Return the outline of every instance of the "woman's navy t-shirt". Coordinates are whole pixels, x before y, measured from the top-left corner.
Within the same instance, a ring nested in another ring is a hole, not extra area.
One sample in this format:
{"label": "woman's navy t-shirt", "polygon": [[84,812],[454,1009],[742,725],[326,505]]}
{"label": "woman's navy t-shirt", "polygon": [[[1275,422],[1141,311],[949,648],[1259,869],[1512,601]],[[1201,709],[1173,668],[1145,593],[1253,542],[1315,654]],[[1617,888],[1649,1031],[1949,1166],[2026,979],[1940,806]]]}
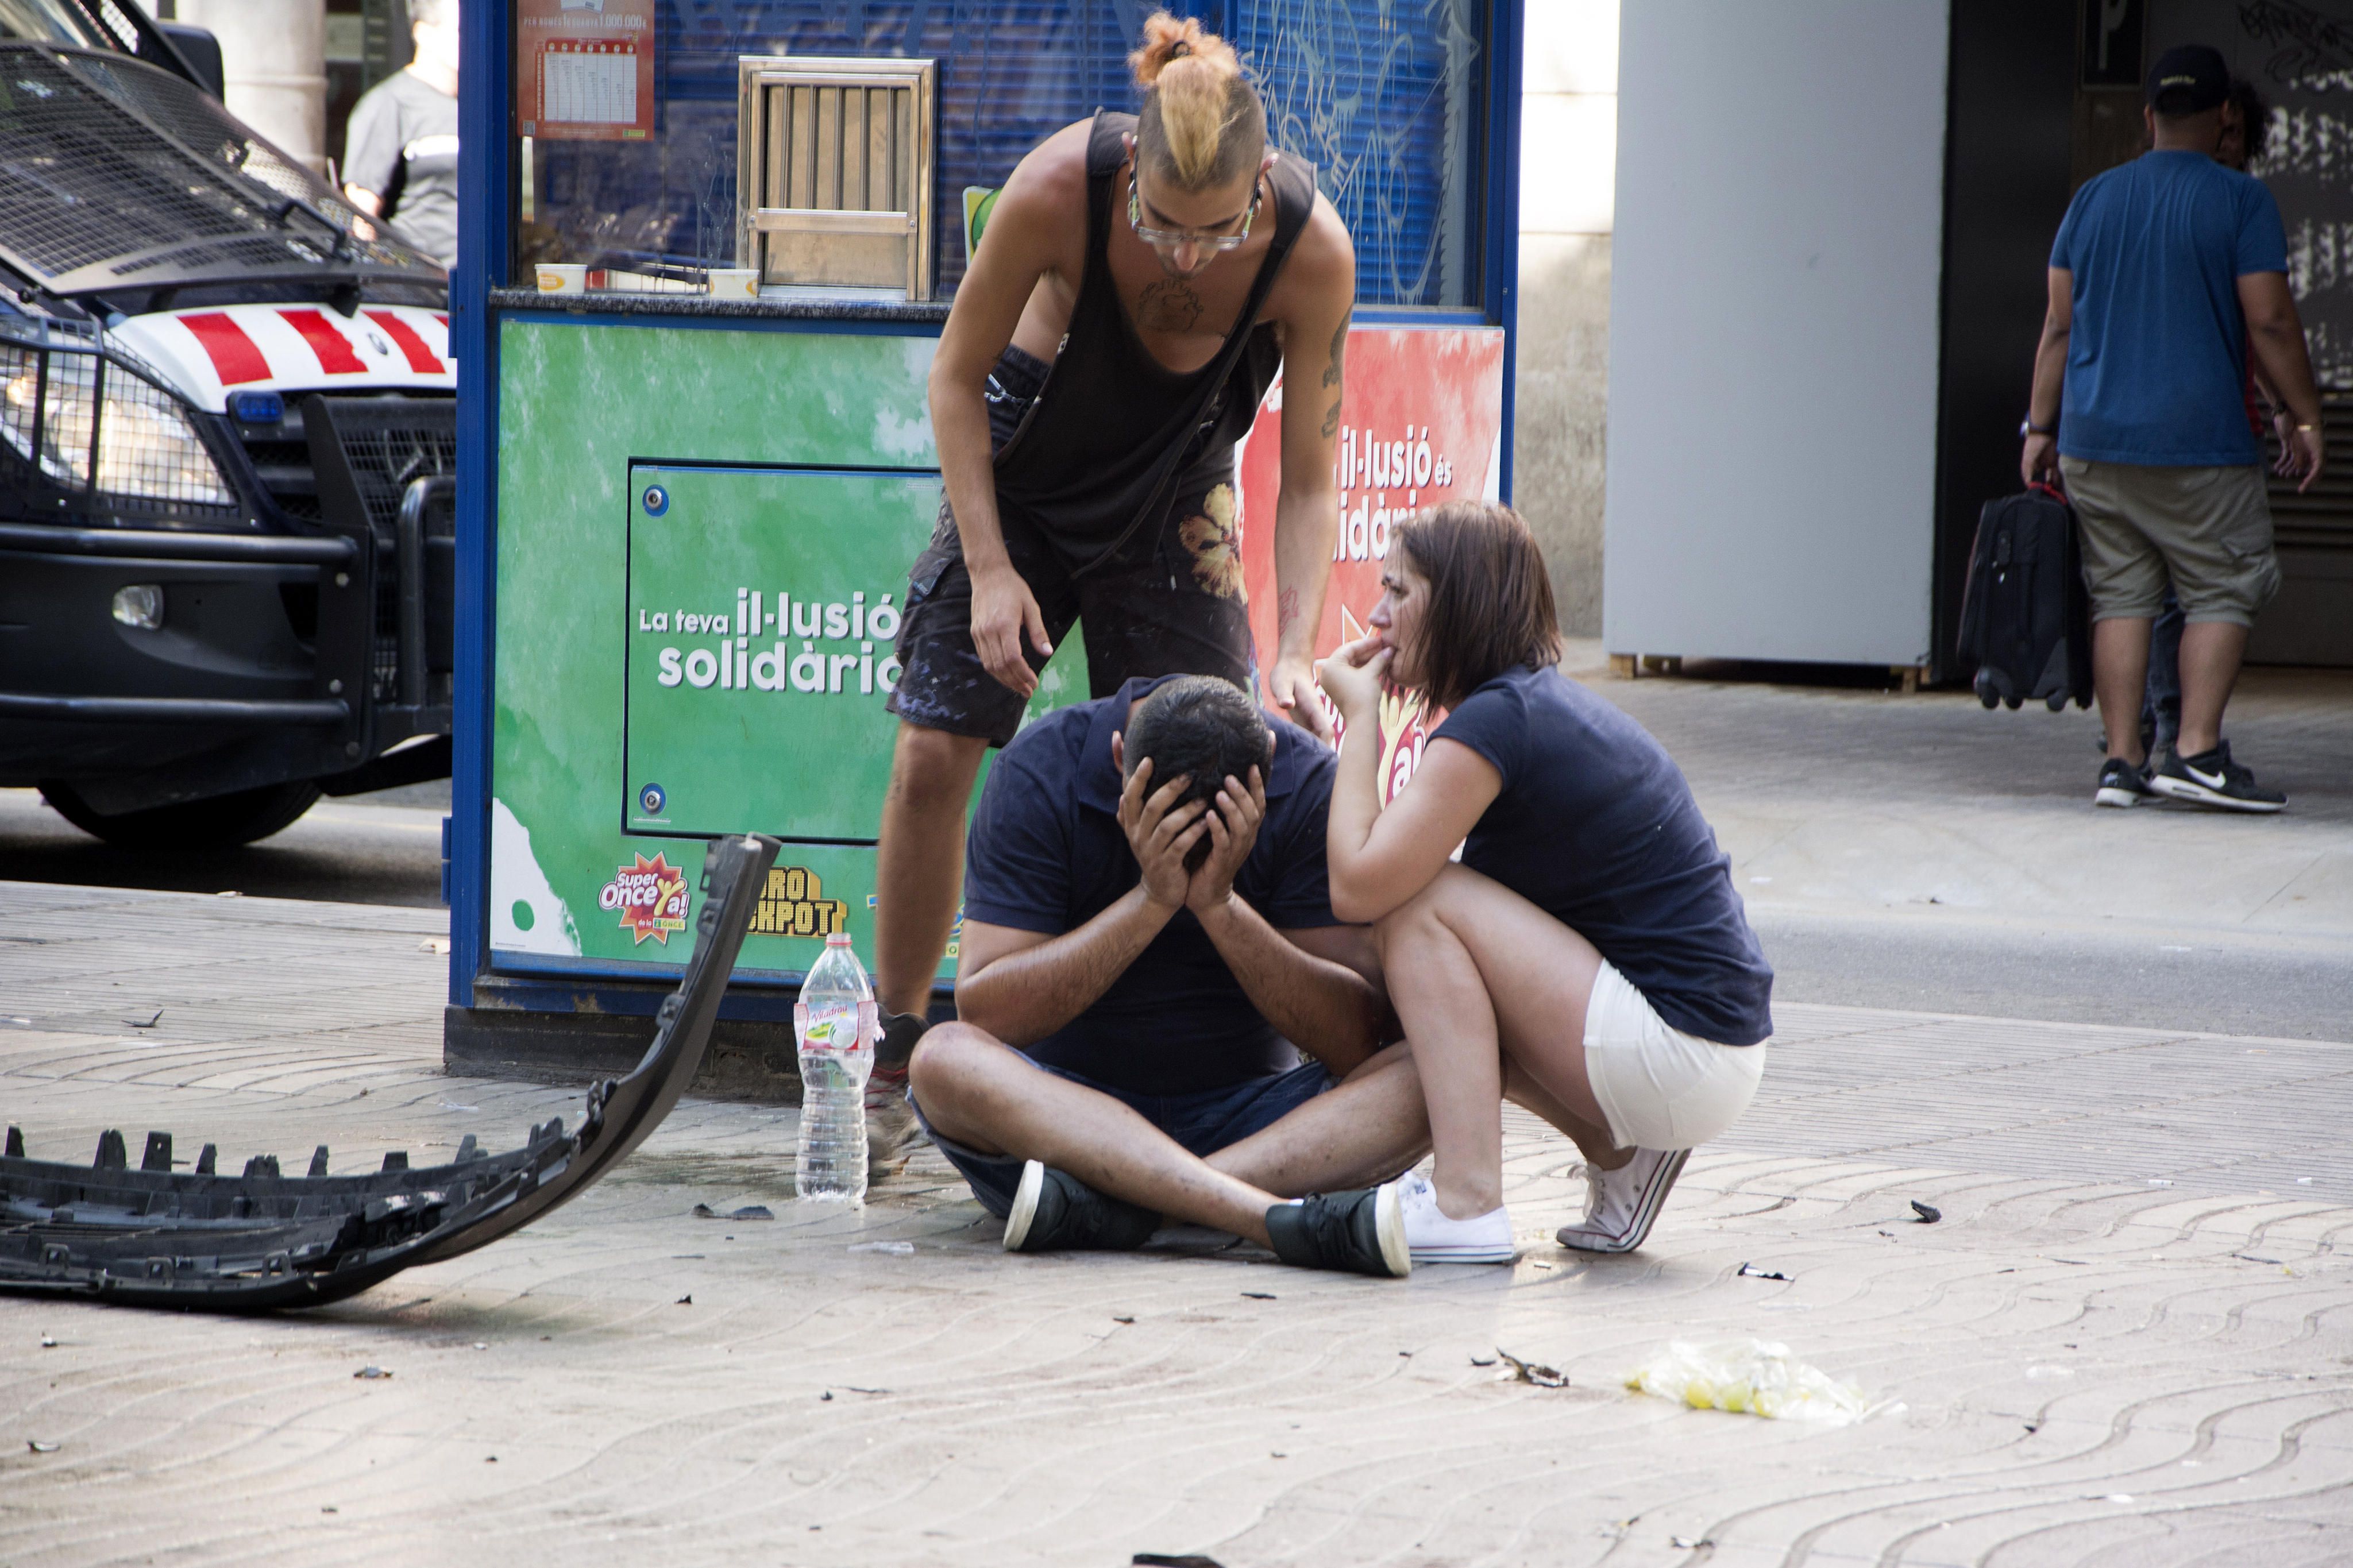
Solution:
{"label": "woman's navy t-shirt", "polygon": [[1666,1023],[1683,1032],[1730,1047],[1756,1044],[1769,1037],[1771,973],[1731,883],[1728,864],[1677,766],[1653,738],[1609,702],[1553,669],[1521,665],[1487,680],[1455,708],[1432,737],[1467,745],[1498,769],[1503,788],[1465,840],[1461,864],[1508,887],[1586,937],[1644,995]]}

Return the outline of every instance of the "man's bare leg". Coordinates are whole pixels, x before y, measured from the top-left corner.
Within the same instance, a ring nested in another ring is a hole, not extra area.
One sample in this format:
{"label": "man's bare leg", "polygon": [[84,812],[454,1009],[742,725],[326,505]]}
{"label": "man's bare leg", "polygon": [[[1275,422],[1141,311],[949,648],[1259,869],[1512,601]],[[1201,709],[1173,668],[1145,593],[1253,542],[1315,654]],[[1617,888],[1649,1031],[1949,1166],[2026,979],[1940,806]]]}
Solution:
{"label": "man's bare leg", "polygon": [[2200,620],[2184,627],[2179,655],[2182,697],[2176,752],[2183,757],[2198,756],[2220,744],[2222,716],[2236,682],[2250,629],[2229,622]]}
{"label": "man's bare leg", "polygon": [[987,746],[987,741],[901,721],[883,809],[878,848],[876,921],[876,980],[879,1004],[887,1011],[923,1016],[929,1007],[934,975],[945,947],[962,884],[966,816],[975,778]]}
{"label": "man's bare leg", "polygon": [[[2152,620],[2143,616],[2102,619],[2094,624],[2092,644],[2094,691],[2109,755],[2144,767],[2148,761],[2140,738],[2140,714],[2145,695]],[[2183,736],[2189,736],[2190,644],[2185,631],[2181,662],[2184,686]],[[2178,742],[2176,748],[2187,753],[2187,747]]]}
{"label": "man's bare leg", "polygon": [[1208,1166],[1283,1198],[1378,1184],[1412,1166],[1429,1149],[1429,1121],[1409,1048],[1399,1043],[1384,1049],[1328,1091],[1306,1101],[1264,1129],[1207,1157]]}
{"label": "man's bare leg", "polygon": [[1419,1088],[1409,1057],[1397,1048],[1360,1068],[1346,1082],[1206,1162],[1191,1154],[1129,1107],[1108,1096],[1043,1071],[980,1030],[955,1023],[932,1029],[918,1046],[912,1069],[914,1090],[927,1118],[941,1135],[975,1151],[1035,1159],[1113,1196],[1176,1219],[1220,1229],[1268,1246],[1264,1212],[1285,1197],[1363,1184],[1412,1163],[1426,1138],[1419,1115]]}

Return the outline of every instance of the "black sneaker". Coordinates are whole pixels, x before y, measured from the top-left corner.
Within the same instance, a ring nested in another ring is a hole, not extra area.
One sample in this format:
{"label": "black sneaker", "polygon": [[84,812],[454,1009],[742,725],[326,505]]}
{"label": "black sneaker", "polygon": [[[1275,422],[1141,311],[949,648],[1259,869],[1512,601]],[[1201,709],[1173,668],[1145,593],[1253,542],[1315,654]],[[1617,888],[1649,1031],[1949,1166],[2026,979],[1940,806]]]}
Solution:
{"label": "black sneaker", "polygon": [[881,1035],[876,1046],[876,1065],[878,1068],[905,1072],[916,1043],[931,1026],[924,1015],[892,1013],[886,1010],[880,1014]]}
{"label": "black sneaker", "polygon": [[1397,1183],[1377,1187],[1309,1196],[1297,1202],[1273,1205],[1264,1216],[1273,1249],[1282,1261],[1292,1266],[1356,1272],[1377,1277],[1404,1277],[1411,1271],[1412,1264]]}
{"label": "black sneaker", "polygon": [[1031,1253],[1081,1249],[1131,1250],[1143,1247],[1160,1224],[1160,1216],[1140,1206],[1100,1193],[1071,1176],[1032,1160],[1027,1162],[1007,1219],[1003,1243],[1007,1251]]}
{"label": "black sneaker", "polygon": [[2251,770],[2232,761],[2227,741],[2213,749],[2192,757],[2171,752],[2147,779],[2148,788],[2170,797],[2221,809],[2252,813],[2275,813],[2283,810],[2287,801],[2284,794],[2262,789],[2254,784]]}
{"label": "black sneaker", "polygon": [[2151,795],[2150,781],[2143,769],[2121,758],[2110,757],[2103,763],[2094,797],[2096,806],[2130,807]]}

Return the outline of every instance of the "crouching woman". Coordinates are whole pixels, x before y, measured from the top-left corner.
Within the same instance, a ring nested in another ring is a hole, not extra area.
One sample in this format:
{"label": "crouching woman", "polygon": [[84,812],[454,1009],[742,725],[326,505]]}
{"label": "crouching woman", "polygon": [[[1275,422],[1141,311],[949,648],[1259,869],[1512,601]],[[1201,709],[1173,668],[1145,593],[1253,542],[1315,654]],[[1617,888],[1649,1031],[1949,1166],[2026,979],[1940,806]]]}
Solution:
{"label": "crouching woman", "polygon": [[[1589,1188],[1585,1218],[1558,1231],[1563,1247],[1613,1253],[1641,1246],[1693,1147],[1724,1132],[1749,1104],[1764,1068],[1771,974],[1729,879],[1728,865],[1675,763],[1631,718],[1557,671],[1560,642],[1546,565],[1523,520],[1507,506],[1461,500],[1417,517],[1396,534],[1369,633],[1324,661],[1320,680],[1346,724],[1327,821],[1331,906],[1344,921],[1374,921],[1388,990],[1417,1063],[1434,1142],[1434,1177],[1400,1177],[1406,1233],[1415,1261],[1510,1262],[1516,1247],[1502,1194],[1500,1101],[1508,1096],[1567,1132],[1585,1152]],[[1378,714],[1384,679],[1447,710],[1409,784],[1385,808],[1380,799]]]}

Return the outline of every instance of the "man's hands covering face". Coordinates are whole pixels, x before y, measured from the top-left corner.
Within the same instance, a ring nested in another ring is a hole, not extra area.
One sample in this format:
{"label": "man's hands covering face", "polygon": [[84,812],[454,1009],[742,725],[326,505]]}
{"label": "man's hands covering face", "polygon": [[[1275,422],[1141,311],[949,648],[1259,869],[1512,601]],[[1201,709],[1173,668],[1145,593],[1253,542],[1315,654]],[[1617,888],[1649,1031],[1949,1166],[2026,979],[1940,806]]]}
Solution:
{"label": "man's hands covering face", "polygon": [[1141,881],[1148,902],[1171,912],[1187,903],[1191,877],[1185,867],[1186,857],[1208,829],[1203,819],[1208,804],[1198,801],[1176,805],[1190,783],[1187,775],[1178,775],[1155,789],[1151,787],[1155,763],[1148,758],[1140,763],[1125,781],[1120,799],[1119,819],[1141,869]]}
{"label": "man's hands covering face", "polygon": [[1253,764],[1247,787],[1229,774],[1215,798],[1215,808],[1204,816],[1212,847],[1207,858],[1191,877],[1185,903],[1198,915],[1208,914],[1224,904],[1232,895],[1234,879],[1250,854],[1265,815],[1266,799],[1261,770]]}
{"label": "man's hands covering face", "polygon": [[[1128,776],[1122,792],[1118,817],[1141,869],[1141,883],[1149,902],[1167,911],[1188,906],[1198,914],[1211,912],[1231,898],[1235,878],[1252,849],[1267,808],[1262,772],[1253,765],[1247,785],[1229,774],[1213,802],[1176,803],[1190,784],[1184,774],[1153,787],[1154,763],[1147,758]],[[1188,872],[1184,862],[1206,834],[1211,847],[1198,868]]]}

